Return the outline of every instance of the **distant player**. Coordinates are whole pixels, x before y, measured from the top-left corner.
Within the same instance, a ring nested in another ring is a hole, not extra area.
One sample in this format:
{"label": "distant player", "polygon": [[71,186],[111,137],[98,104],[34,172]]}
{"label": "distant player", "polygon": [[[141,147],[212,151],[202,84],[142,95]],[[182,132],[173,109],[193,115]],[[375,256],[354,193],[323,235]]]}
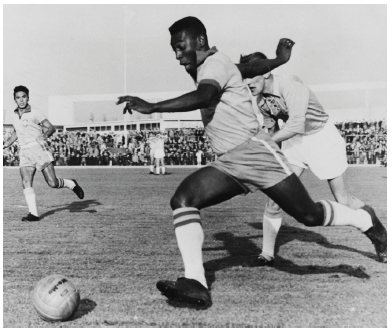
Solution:
{"label": "distant player", "polygon": [[45,140],[54,133],[55,129],[51,123],[36,109],[29,105],[29,90],[23,86],[17,86],[14,90],[14,99],[17,105],[12,118],[12,122],[14,131],[9,139],[4,142],[3,149],[10,147],[18,138],[20,147],[20,172],[22,180],[23,191],[29,210],[29,214],[21,219],[24,221],[38,221],[39,219],[36,203],[36,198],[34,190],[32,186],[34,177],[36,170],[41,171],[48,185],[53,188],[67,188],[73,191],[80,199],[84,199],[84,193],[82,189],[75,180],[69,180],[56,176],[53,163],[54,159]]}
{"label": "distant player", "polygon": [[153,132],[150,132],[149,135],[148,139],[146,143],[149,145],[150,149],[150,173],[148,174],[155,174],[154,170],[155,164],[155,159],[154,154],[155,156],[155,151],[157,143],[157,138],[155,137]]}
{"label": "distant player", "polygon": [[[355,209],[361,208],[365,205],[354,196],[350,195],[346,181],[345,174],[348,167],[345,142],[314,94],[297,76],[270,75],[266,77],[262,75],[246,80],[252,95],[256,97],[257,105],[264,119],[264,123],[275,143],[282,143],[282,151],[291,165],[292,169],[299,178],[307,167],[321,180],[327,180],[333,195],[337,202]],[[270,198],[266,205],[263,218],[263,250],[260,255],[244,263],[243,266],[249,267],[262,266],[272,266],[274,262],[274,250],[277,235],[282,223],[282,209],[275,203]],[[240,63],[250,63],[259,59],[268,59],[263,53],[257,52],[240,58]],[[283,121],[283,125],[279,130],[278,119]]]}
{"label": "distant player", "polygon": [[185,277],[179,278],[175,281],[163,280],[158,281],[157,286],[161,293],[170,299],[197,305],[211,305],[211,297],[208,287],[203,265],[202,249],[204,234],[201,222],[200,209],[221,203],[238,195],[261,190],[283,208],[284,211],[308,227],[323,226],[353,226],[365,233],[371,240],[381,261],[386,263],[387,251],[387,232],[371,207],[366,206],[358,210],[353,210],[336,202],[324,200],[316,203],[311,198],[275,142],[261,129],[252,106],[251,98],[243,79],[265,74],[289,60],[294,43],[288,39],[281,39],[277,49],[277,58],[273,60],[260,60],[247,64],[236,65],[226,56],[213,47],[209,47],[206,30],[202,22],[194,17],[186,17],[174,23],[169,29],[171,36],[171,46],[177,59],[194,80],[197,89],[176,98],[156,103],[150,103],[137,97],[129,96],[120,96],[117,104],[126,103],[125,111],[137,111],[144,114],[171,112],[184,112],[200,109],[205,131],[218,158],[209,166],[200,168],[182,181],[171,200],[176,238],[185,268]]}
{"label": "distant player", "polygon": [[156,143],[154,156],[155,162],[156,171],[156,175],[160,175],[160,170],[162,170],[162,175],[165,175],[165,167],[164,156],[165,158],[164,144],[167,139],[167,135],[158,134],[156,137]]}

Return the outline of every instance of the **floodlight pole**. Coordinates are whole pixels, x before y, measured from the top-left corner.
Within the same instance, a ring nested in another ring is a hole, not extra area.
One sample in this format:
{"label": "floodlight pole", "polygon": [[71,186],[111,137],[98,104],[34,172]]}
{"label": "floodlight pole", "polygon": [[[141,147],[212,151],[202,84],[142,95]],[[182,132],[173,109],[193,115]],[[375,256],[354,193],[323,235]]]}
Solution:
{"label": "floodlight pole", "polygon": [[[124,95],[128,94],[127,93],[126,80],[126,71],[127,67],[126,62],[127,59],[126,59],[127,33],[127,16],[126,3],[124,6]],[[125,112],[124,117],[124,132],[125,142],[127,145],[127,127],[126,129],[127,123],[127,112]]]}

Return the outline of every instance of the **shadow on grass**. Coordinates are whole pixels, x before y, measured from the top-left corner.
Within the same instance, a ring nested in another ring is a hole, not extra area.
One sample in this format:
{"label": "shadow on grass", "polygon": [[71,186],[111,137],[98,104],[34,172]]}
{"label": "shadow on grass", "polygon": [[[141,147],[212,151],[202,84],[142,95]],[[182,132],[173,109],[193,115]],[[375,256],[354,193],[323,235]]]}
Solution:
{"label": "shadow on grass", "polygon": [[89,299],[86,298],[81,300],[77,311],[72,317],[69,321],[73,321],[78,319],[86,315],[94,310],[97,305],[95,302]]}
{"label": "shadow on grass", "polygon": [[[261,238],[261,236],[256,236],[238,237],[229,232],[222,232],[214,235],[215,239],[223,242],[223,247],[206,248],[202,251],[215,251],[224,250],[228,251],[229,256],[219,259],[208,261],[204,265],[207,281],[210,287],[215,280],[215,273],[223,269],[242,266],[243,262],[249,259],[251,255],[260,254],[260,249],[250,239]],[[369,279],[370,277],[365,271],[364,267],[355,267],[345,264],[341,264],[334,266],[308,265],[298,265],[291,261],[278,256],[275,259],[275,264],[274,268],[287,273],[299,275],[307,275],[328,274],[335,275],[338,273],[342,273],[352,277],[363,279]],[[280,237],[278,237],[276,254],[279,252],[279,247],[289,242],[296,240],[304,242],[310,242],[317,243],[329,249],[335,249],[358,253],[376,260],[375,255],[348,247],[343,245],[334,245],[328,242],[326,238],[317,233],[290,226],[283,226],[280,233]],[[250,225],[256,228],[262,228],[262,223],[251,223]]]}
{"label": "shadow on grass", "polygon": [[201,311],[209,309],[212,305],[213,304],[206,306],[197,306],[183,302],[180,302],[172,300],[167,300],[167,303],[171,306],[175,308],[185,308]]}
{"label": "shadow on grass", "polygon": [[44,218],[54,214],[61,211],[69,211],[70,213],[79,212],[95,213],[98,212],[94,209],[88,209],[95,206],[103,205],[101,203],[95,200],[84,200],[82,201],[77,201],[65,206],[64,205],[60,205],[61,207],[48,211],[41,215],[40,220],[44,219]]}

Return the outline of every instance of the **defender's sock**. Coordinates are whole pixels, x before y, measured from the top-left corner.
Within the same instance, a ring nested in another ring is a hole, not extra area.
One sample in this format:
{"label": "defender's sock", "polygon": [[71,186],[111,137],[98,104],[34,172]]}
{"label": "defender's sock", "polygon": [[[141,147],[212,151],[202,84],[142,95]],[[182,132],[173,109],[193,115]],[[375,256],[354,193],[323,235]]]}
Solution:
{"label": "defender's sock", "polygon": [[162,174],[165,174],[165,167],[160,168],[162,169]]}
{"label": "defender's sock", "polygon": [[357,228],[363,232],[365,232],[372,227],[372,220],[370,215],[364,210],[360,209],[354,210],[346,206],[340,204],[336,202],[323,200],[320,202],[324,208],[324,219],[323,226],[352,226]]}
{"label": "defender's sock", "polygon": [[276,239],[280,228],[282,223],[282,218],[271,218],[264,215],[263,218],[263,247],[261,255],[268,260],[272,260],[274,257],[274,252]]}
{"label": "defender's sock", "polygon": [[75,182],[71,180],[62,178],[61,177],[57,177],[57,179],[59,183],[58,189],[63,188],[67,188],[71,190],[76,186]]}
{"label": "defender's sock", "polygon": [[27,205],[28,205],[29,211],[33,215],[38,217],[38,215],[36,203],[36,197],[34,189],[31,187],[24,189],[23,191]]}
{"label": "defender's sock", "polygon": [[160,174],[160,167],[156,167],[156,174]]}
{"label": "defender's sock", "polygon": [[202,252],[202,247],[204,239],[204,233],[201,224],[200,217],[200,213],[198,209],[190,207],[183,208],[180,208],[173,211],[173,222],[178,245],[181,253],[185,269],[185,277],[188,278],[197,280],[207,288],[208,288],[205,277],[205,273],[203,265]]}
{"label": "defender's sock", "polygon": [[154,172],[154,166],[152,165],[150,165],[150,172]]}

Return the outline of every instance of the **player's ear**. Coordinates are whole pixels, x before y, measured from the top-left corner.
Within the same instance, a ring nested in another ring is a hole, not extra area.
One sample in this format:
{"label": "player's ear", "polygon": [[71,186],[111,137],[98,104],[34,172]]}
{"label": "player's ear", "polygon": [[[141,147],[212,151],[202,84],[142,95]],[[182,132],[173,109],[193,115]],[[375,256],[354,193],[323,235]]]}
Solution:
{"label": "player's ear", "polygon": [[201,47],[205,46],[206,42],[206,36],[202,35],[199,35],[197,38],[197,40],[199,44]]}

